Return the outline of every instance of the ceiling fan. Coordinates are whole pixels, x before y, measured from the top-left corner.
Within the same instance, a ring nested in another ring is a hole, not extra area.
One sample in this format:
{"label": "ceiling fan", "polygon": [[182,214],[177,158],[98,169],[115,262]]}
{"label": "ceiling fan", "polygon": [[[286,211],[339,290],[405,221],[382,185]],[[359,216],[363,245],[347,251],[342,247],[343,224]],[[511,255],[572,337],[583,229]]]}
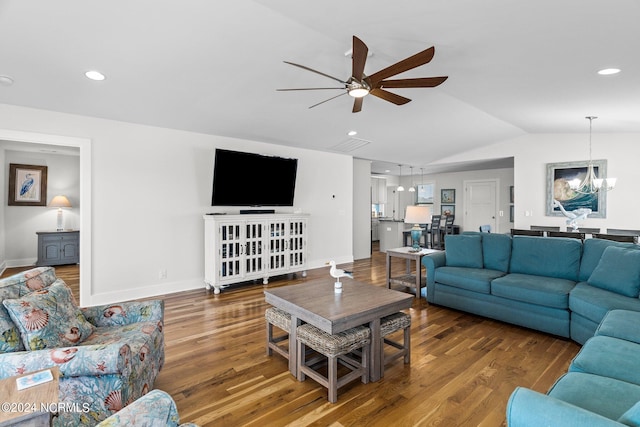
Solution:
{"label": "ceiling fan", "polygon": [[438,86],[446,80],[449,76],[385,80],[388,78],[428,63],[433,58],[435,51],[433,46],[416,54],[387,67],[369,76],[363,74],[368,53],[368,47],[357,37],[353,35],[352,64],[352,75],[346,81],[302,65],[287,61],[285,63],[313,72],[342,83],[343,87],[329,87],[277,89],[279,91],[323,90],[339,89],[345,92],[308,107],[312,108],[343,95],[348,94],[355,98],[352,113],[361,112],[363,101],[363,97],[369,94],[393,103],[397,105],[404,105],[412,100],[385,90],[391,88],[409,88],[432,87]]}

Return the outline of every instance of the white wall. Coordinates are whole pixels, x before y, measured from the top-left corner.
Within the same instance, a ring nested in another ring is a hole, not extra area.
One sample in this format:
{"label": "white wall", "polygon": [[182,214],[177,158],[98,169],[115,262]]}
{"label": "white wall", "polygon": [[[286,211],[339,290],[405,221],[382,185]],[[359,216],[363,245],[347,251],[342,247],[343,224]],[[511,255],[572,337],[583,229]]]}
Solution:
{"label": "white wall", "polygon": [[[514,156],[515,214],[515,228],[527,228],[531,225],[546,225],[566,227],[565,218],[546,216],[546,164],[550,163],[588,160],[588,134],[540,134],[538,135],[527,135],[445,159],[441,163],[497,158]],[[607,194],[607,218],[588,218],[579,225],[586,227],[600,227],[604,232],[606,228],[640,229],[640,221],[637,214],[640,210],[640,200],[637,196],[636,186],[640,179],[640,174],[637,164],[640,153],[640,134],[593,134],[593,159],[606,159],[608,163],[608,176],[619,178],[616,187]],[[530,212],[532,216],[525,216],[525,212]]]}
{"label": "white wall", "polygon": [[354,208],[353,221],[353,249],[354,259],[362,259],[371,257],[371,162],[367,160],[353,159],[354,168],[353,189],[354,199],[353,204]]}
{"label": "white wall", "polygon": [[[40,133],[88,138],[91,142],[92,254],[90,291],[82,304],[95,304],[203,287],[203,214],[214,210],[210,205],[214,153],[216,148],[222,148],[299,158],[294,208],[277,210],[281,212],[301,211],[310,214],[309,261],[310,268],[323,267],[329,258],[341,263],[353,261],[353,192],[351,183],[353,179],[353,162],[350,156],[299,149],[263,143],[133,124],[6,105],[0,105],[0,129],[14,129]],[[167,271],[167,279],[159,279],[160,269]],[[239,210],[229,208],[230,213]]]}
{"label": "white wall", "polygon": [[[9,206],[4,202],[4,234],[5,250],[4,259],[7,267],[25,266],[35,264],[37,257],[37,231],[55,231],[57,223],[57,209],[38,206]],[[11,163],[47,166],[47,205],[55,195],[66,195],[73,208],[63,210],[64,229],[79,229],[79,205],[80,201],[79,178],[79,157],[46,153],[24,152],[6,150],[3,164],[3,176],[8,177]]]}

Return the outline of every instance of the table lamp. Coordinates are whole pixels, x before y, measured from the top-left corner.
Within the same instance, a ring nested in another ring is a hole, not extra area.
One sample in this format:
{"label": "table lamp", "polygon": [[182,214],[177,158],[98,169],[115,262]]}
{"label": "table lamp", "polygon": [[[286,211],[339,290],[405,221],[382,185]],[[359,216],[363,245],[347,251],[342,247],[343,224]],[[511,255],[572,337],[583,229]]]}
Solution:
{"label": "table lamp", "polygon": [[57,231],[63,231],[63,215],[62,208],[71,208],[72,206],[67,197],[63,195],[58,195],[53,198],[48,206],[58,208],[57,215]]}
{"label": "table lamp", "polygon": [[412,247],[415,252],[420,251],[420,237],[423,231],[419,224],[425,224],[429,222],[431,214],[431,209],[427,206],[407,206],[404,221],[405,223],[414,224],[413,228],[411,228]]}

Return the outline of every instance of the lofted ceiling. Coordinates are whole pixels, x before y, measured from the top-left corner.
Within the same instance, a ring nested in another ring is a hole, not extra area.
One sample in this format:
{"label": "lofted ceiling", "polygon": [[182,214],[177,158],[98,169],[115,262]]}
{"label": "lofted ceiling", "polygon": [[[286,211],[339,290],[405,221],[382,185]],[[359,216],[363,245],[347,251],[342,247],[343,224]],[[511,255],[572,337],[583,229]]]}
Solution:
{"label": "lofted ceiling", "polygon": [[[17,105],[325,151],[345,152],[355,157],[373,160],[372,171],[381,172],[399,164],[432,171],[430,164],[467,150],[532,133],[588,132],[587,115],[599,116],[593,132],[640,132],[640,4],[637,0],[541,0],[534,2],[503,0],[400,0],[391,3],[378,0],[326,0],[313,2],[300,0],[114,0],[103,2],[80,0],[0,0],[0,74],[13,79],[13,85],[0,84],[0,103]],[[333,86],[331,79],[282,63],[289,60],[346,80],[350,76],[351,60],[348,54],[354,34],[366,43],[371,53],[364,72],[370,74],[434,45],[436,55],[430,63],[398,76],[403,78],[447,75],[449,79],[437,88],[392,90],[413,101],[401,107],[367,95],[361,113],[352,114],[352,99],[345,95],[311,109],[307,107],[337,94],[333,91],[277,92],[278,88]],[[100,82],[88,81],[83,72],[93,69],[101,71],[108,78]],[[611,67],[623,69],[618,75],[600,76],[596,71]],[[355,140],[346,135],[356,129]]]}

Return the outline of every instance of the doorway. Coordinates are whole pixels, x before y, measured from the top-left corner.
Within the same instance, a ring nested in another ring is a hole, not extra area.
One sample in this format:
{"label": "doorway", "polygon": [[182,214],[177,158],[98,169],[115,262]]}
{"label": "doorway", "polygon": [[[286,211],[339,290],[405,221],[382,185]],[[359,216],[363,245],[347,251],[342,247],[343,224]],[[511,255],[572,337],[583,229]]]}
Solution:
{"label": "doorway", "polygon": [[91,288],[91,204],[91,139],[83,138],[18,131],[0,128],[0,141],[4,141],[29,144],[50,145],[65,147],[75,147],[79,149],[80,176],[80,211],[79,216],[80,232],[80,261],[81,265],[79,290],[80,298],[80,305],[84,306],[89,305]]}
{"label": "doorway", "polygon": [[464,181],[465,197],[465,204],[463,224],[464,230],[471,231],[479,231],[480,225],[490,225],[492,232],[499,232],[497,229],[497,223],[498,203],[497,196],[498,180],[492,179],[488,180],[478,180]]}

